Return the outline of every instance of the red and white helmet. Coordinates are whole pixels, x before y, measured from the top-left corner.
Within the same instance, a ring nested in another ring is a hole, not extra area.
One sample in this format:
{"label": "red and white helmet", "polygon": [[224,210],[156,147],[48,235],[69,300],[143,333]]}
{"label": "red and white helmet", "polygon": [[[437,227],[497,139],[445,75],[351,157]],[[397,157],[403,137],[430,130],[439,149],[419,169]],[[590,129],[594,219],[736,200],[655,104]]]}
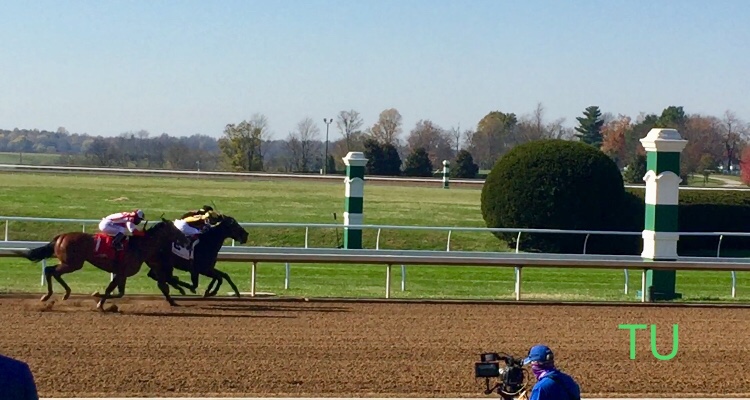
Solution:
{"label": "red and white helmet", "polygon": [[145,216],[143,211],[139,209],[135,210],[135,214],[140,220],[145,219]]}

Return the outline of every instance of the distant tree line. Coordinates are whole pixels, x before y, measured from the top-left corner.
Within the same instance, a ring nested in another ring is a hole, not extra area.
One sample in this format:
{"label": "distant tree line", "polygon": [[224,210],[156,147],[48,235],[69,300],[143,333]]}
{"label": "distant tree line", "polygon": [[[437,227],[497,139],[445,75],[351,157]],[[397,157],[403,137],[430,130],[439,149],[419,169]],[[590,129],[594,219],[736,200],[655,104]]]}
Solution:
{"label": "distant tree line", "polygon": [[326,160],[324,121],[305,117],[282,139],[271,139],[270,121],[261,113],[252,114],[248,119],[227,124],[220,139],[198,134],[176,137],[163,133],[155,137],[147,131],[124,132],[114,138],[70,133],[62,126],[53,132],[27,129],[0,130],[0,152],[60,154],[58,163],[69,165],[182,169],[187,170],[295,172],[318,173],[324,169],[329,173],[342,173],[345,168],[342,159],[349,151],[363,151],[368,159],[367,173],[373,175],[432,176],[441,172],[443,160],[450,161],[451,176],[459,178],[481,178],[480,170],[488,170],[509,150],[523,143],[548,138],[582,141],[598,148],[614,160],[624,173],[626,183],[641,182],[645,169],[645,154],[639,142],[651,128],[675,128],[689,141],[682,157],[682,176],[732,170],[742,163],[743,153],[750,157],[750,151],[746,151],[749,126],[729,110],[720,117],[687,113],[681,106],[669,106],[659,114],[642,114],[633,119],[627,115],[605,113],[597,106],[585,107],[574,128],[564,127],[565,118],[547,121],[543,104],[538,104],[532,113],[520,116],[512,112],[490,111],[471,128],[442,127],[428,119],[420,120],[405,134],[400,112],[394,108],[384,109],[372,125],[367,126],[357,110],[340,110],[332,125]]}

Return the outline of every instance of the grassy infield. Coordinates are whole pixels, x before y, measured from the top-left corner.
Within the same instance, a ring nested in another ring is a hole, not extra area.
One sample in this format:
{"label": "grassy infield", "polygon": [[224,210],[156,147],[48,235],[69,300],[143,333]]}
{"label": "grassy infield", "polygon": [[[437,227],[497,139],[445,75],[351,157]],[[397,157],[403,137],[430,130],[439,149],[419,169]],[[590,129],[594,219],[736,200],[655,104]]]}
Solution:
{"label": "grassy infield", "polygon": [[[0,173],[0,210],[1,215],[95,219],[119,210],[142,207],[152,219],[163,213],[169,218],[213,200],[221,210],[243,222],[280,222],[333,223],[333,211],[343,220],[344,182],[322,183],[122,177]],[[371,183],[365,187],[365,224],[480,227],[484,226],[479,207],[480,191],[475,189],[451,189],[384,186]],[[291,288],[284,291],[284,264],[260,264],[256,290],[291,296],[383,297],[386,269],[380,266],[292,265]],[[392,297],[466,298],[513,298],[513,270],[508,268],[407,267],[406,291],[400,289],[400,268],[394,268]],[[624,294],[624,272],[620,270],[591,270],[527,268],[524,273],[523,290],[525,298],[582,300],[586,299],[635,300],[636,290],[640,289],[640,272],[631,271],[629,296]],[[730,300],[730,273],[679,272],[678,289],[689,300]],[[40,266],[15,258],[0,259],[0,292],[18,291],[40,293]],[[384,230],[381,235],[381,249],[445,249],[447,232]],[[304,246],[304,229],[255,228],[250,230],[250,245],[277,246]],[[58,232],[81,229],[81,225],[12,222],[9,230],[11,240],[47,240]],[[506,246],[488,233],[454,233],[451,239],[451,250],[507,250]],[[75,293],[88,293],[103,289],[109,278],[108,274],[87,264],[84,269],[66,277]],[[242,291],[249,291],[249,265],[234,263],[220,263],[219,268],[229,273]],[[336,230],[310,228],[310,247],[336,247]],[[158,289],[143,271],[128,282],[128,293],[158,293]],[[744,273],[738,273],[738,301],[750,300],[750,285]],[[365,248],[375,248],[376,231],[365,231]],[[225,283],[219,293],[224,294],[231,289]],[[201,293],[209,279],[201,278]],[[89,224],[86,231],[93,231],[96,224]],[[62,290],[55,282],[55,289],[58,293]]]}

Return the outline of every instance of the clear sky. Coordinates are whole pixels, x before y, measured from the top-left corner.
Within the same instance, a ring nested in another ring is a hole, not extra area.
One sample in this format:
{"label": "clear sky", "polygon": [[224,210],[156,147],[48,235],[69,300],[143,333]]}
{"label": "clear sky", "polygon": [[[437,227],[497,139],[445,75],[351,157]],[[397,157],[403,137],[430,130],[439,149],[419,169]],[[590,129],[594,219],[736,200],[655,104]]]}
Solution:
{"label": "clear sky", "polygon": [[[721,115],[727,108],[750,120],[750,0],[706,0],[492,1],[392,0],[124,1],[0,0],[0,128],[57,129],[60,125],[73,132],[107,136],[140,129],[177,136],[199,133],[219,137],[225,125],[250,118],[253,113],[265,113],[274,136],[282,139],[304,117],[312,117],[325,135],[324,117],[332,118],[341,110],[356,109],[370,127],[383,109],[394,107],[401,112],[406,133],[421,119],[429,119],[446,128],[460,124],[462,129],[473,127],[489,110],[529,114],[538,102],[545,104],[547,120],[565,117],[570,127],[586,106],[599,105],[603,111],[635,117],[641,112],[659,112],[668,105],[683,105],[687,112]],[[340,136],[331,124],[331,141]]]}

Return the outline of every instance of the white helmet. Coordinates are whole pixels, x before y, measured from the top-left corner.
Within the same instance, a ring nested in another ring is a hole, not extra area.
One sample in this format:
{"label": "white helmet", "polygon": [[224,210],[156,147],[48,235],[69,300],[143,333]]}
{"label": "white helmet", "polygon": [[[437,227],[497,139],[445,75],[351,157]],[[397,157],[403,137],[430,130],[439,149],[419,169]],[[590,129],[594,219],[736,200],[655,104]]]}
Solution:
{"label": "white helmet", "polygon": [[135,213],[138,218],[141,219],[145,219],[144,212],[142,210],[138,209]]}

